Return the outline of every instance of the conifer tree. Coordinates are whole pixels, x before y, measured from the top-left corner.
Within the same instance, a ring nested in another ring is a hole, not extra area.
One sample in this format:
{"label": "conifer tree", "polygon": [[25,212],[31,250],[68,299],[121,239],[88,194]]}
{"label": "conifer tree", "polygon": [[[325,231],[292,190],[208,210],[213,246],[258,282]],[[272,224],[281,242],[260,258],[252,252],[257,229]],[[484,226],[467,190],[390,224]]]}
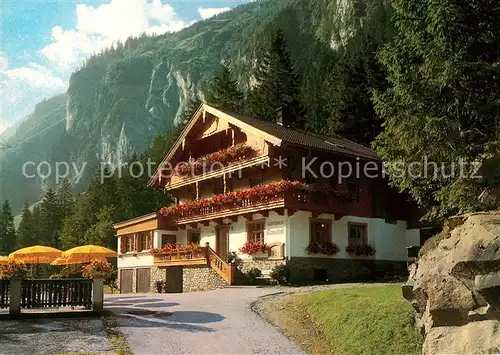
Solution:
{"label": "conifer tree", "polygon": [[[460,0],[433,1],[393,0],[393,5],[397,35],[382,51],[380,58],[388,73],[389,89],[377,91],[374,96],[377,112],[385,118],[385,131],[377,138],[375,146],[378,153],[387,162],[398,162],[397,166],[389,164],[388,171],[396,185],[402,190],[410,191],[414,198],[423,205],[433,208],[428,217],[437,218],[452,214],[479,209],[477,197],[481,189],[479,181],[469,177],[473,170],[463,169],[465,173],[461,173],[460,165],[463,158],[470,163],[478,163],[490,154],[497,152],[500,134],[500,42],[497,37],[500,32],[500,8],[497,0],[464,1]],[[424,158],[433,164],[412,165],[411,174],[401,174],[401,163],[423,162]]]}
{"label": "conifer tree", "polygon": [[270,47],[264,54],[258,65],[257,71],[255,75],[256,85],[249,95],[248,109],[249,113],[258,118],[271,121],[276,120],[276,109],[283,108],[287,113],[288,124],[295,127],[303,127],[305,113],[301,101],[299,77],[296,73],[288,52],[286,46],[286,41],[282,30],[278,30],[271,43]]}
{"label": "conifer tree", "polygon": [[8,200],[5,200],[1,206],[0,217],[0,254],[8,255],[15,250],[16,246],[16,233],[14,224],[14,220],[10,204]]}
{"label": "conifer tree", "polygon": [[233,77],[228,63],[222,63],[220,72],[213,78],[213,80],[208,88],[207,103],[218,108],[235,112],[241,111],[243,100],[243,93],[238,88],[237,81],[232,78]]}
{"label": "conifer tree", "polygon": [[57,247],[59,246],[60,228],[62,220],[61,218],[59,206],[56,193],[50,188],[45,194],[40,208],[40,232],[39,239],[40,244],[50,246]]}
{"label": "conifer tree", "polygon": [[17,242],[17,247],[20,248],[35,245],[38,243],[35,239],[34,225],[33,215],[27,202],[25,202],[20,223],[18,228],[17,235],[18,233]]}

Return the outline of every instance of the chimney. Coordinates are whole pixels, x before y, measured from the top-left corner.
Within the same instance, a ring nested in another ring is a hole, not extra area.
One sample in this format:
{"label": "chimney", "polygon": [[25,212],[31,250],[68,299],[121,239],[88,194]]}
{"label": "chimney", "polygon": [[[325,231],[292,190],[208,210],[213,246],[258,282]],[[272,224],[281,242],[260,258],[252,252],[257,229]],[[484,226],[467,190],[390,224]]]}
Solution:
{"label": "chimney", "polygon": [[279,125],[283,126],[283,107],[280,107],[276,109],[276,123]]}

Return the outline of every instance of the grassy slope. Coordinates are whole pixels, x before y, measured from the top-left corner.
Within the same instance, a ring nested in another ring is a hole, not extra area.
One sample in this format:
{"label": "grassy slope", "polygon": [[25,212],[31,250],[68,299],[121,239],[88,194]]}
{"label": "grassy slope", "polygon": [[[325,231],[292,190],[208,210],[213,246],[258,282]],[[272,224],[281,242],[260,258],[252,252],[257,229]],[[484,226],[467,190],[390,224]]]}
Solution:
{"label": "grassy slope", "polygon": [[323,334],[332,352],[338,354],[414,354],[421,353],[422,338],[414,325],[413,311],[409,303],[402,298],[400,286],[384,286],[380,287],[339,289],[300,295],[297,296],[319,331]]}

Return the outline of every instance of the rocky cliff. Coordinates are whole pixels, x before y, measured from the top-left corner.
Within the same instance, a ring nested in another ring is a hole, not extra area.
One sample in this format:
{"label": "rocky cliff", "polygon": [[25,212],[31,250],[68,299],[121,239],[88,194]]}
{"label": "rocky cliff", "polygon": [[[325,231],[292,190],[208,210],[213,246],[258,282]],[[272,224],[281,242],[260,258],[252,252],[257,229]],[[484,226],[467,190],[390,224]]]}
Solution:
{"label": "rocky cliff", "polygon": [[417,313],[417,321],[425,337],[423,354],[487,354],[500,353],[500,211],[488,213],[478,213],[459,216],[449,219],[441,233],[427,241],[421,251],[417,262],[410,267],[410,277],[403,289],[404,296],[411,302]]}
{"label": "rocky cliff", "polygon": [[197,95],[202,97],[221,62],[229,62],[243,92],[252,85],[255,66],[277,28],[281,28],[286,36],[291,57],[298,73],[303,80],[302,91],[306,99],[322,109],[325,81],[331,72],[339,48],[346,44],[347,40],[373,21],[377,23],[377,33],[382,33],[390,18],[388,0],[271,0],[252,2],[235,8],[210,19],[197,22],[181,31],[154,37],[144,36],[130,39],[87,59],[84,65],[72,74],[66,95],[58,97],[43,113],[33,113],[25,122],[34,128],[26,134],[21,126],[15,133],[9,132],[9,140],[16,148],[0,151],[0,200],[9,199],[15,209],[20,208],[24,201],[35,202],[40,198],[40,188],[55,183],[49,179],[27,179],[21,175],[22,164],[27,161],[47,161],[53,168],[57,161],[66,161],[80,168],[87,163],[80,190],[84,188],[101,162],[120,162],[130,157],[132,153],[140,154],[147,148],[158,133],[163,133],[180,119],[188,102]]}

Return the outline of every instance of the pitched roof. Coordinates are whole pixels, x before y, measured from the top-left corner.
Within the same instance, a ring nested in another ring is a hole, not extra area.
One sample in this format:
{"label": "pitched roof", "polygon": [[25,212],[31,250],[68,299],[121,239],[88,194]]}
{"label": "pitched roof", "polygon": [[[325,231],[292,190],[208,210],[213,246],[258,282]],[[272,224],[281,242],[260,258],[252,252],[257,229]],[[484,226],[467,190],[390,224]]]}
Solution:
{"label": "pitched roof", "polygon": [[346,139],[332,136],[316,134],[295,129],[285,127],[274,122],[260,120],[246,115],[218,109],[219,110],[253,127],[277,138],[289,144],[298,145],[321,150],[330,151],[336,153],[373,160],[382,161],[376,152],[371,149]]}
{"label": "pitched roof", "polygon": [[343,138],[336,137],[311,133],[285,127],[274,122],[260,120],[246,115],[223,110],[202,103],[196,112],[186,126],[177,140],[173,145],[170,150],[149,181],[148,185],[152,186],[159,175],[162,166],[170,159],[198,118],[203,112],[208,111],[216,116],[220,115],[235,125],[250,126],[260,131],[266,140],[278,145],[282,142],[305,147],[327,151],[329,152],[372,160],[381,161],[381,159],[373,150]]}

